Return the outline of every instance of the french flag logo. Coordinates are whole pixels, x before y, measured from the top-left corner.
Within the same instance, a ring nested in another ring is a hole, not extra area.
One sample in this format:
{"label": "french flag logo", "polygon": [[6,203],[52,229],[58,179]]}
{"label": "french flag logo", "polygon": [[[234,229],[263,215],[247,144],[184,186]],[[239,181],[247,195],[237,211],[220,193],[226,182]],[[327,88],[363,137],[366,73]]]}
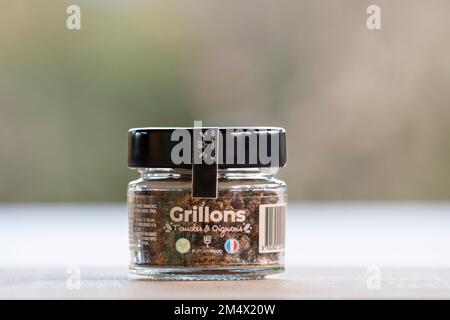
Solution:
{"label": "french flag logo", "polygon": [[229,253],[233,254],[237,252],[239,249],[239,242],[235,239],[231,238],[226,241],[224,246],[226,251]]}

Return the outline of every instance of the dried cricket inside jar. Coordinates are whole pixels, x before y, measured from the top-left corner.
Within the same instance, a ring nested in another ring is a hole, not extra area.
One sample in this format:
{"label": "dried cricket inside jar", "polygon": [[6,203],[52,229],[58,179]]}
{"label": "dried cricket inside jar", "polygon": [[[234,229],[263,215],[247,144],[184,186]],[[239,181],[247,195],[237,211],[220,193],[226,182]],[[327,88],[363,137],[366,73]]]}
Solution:
{"label": "dried cricket inside jar", "polygon": [[129,150],[128,161],[129,167],[138,169],[141,175],[139,179],[129,183],[128,190],[130,262],[130,273],[152,279],[197,280],[225,280],[256,279],[284,271],[286,186],[284,182],[275,178],[278,169],[286,164],[286,139],[284,129],[278,128],[143,128],[129,130]]}

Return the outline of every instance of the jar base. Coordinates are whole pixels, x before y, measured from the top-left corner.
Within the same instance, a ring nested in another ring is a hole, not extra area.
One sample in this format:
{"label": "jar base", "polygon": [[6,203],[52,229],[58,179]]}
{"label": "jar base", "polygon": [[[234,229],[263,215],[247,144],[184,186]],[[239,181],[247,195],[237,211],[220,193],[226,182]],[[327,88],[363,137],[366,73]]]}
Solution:
{"label": "jar base", "polygon": [[197,268],[175,267],[166,268],[147,266],[143,266],[131,265],[129,268],[130,275],[133,279],[152,280],[202,280],[211,281],[234,280],[253,280],[262,279],[268,276],[278,274],[284,272],[284,266],[278,265],[267,267],[241,267],[207,268]]}

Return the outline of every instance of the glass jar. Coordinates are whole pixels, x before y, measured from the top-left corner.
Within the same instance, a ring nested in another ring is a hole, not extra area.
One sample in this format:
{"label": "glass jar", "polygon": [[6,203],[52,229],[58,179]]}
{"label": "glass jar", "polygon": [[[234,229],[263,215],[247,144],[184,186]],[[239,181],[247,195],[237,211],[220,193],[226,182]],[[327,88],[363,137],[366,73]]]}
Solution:
{"label": "glass jar", "polygon": [[[254,167],[239,165],[217,165],[215,176],[217,183],[214,197],[203,197],[193,196],[194,169],[187,167],[180,167],[172,162],[170,168],[138,167],[132,160],[130,166],[139,170],[141,177],[129,183],[128,188],[130,264],[130,274],[151,279],[174,280],[223,280],[258,279],[268,275],[279,273],[284,270],[286,187],[284,182],[275,178],[279,167]],[[130,147],[129,152],[133,155],[133,148],[149,148],[149,143],[136,143],[134,135],[137,130],[153,130],[148,128],[131,130]],[[164,137],[151,140],[160,148]],[[139,150],[140,158],[147,152]]]}

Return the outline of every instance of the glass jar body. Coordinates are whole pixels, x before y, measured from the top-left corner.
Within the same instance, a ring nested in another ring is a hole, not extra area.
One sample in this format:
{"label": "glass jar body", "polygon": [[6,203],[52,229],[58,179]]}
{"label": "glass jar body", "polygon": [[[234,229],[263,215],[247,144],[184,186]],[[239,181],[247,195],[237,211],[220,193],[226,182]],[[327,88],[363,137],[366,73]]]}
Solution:
{"label": "glass jar body", "polygon": [[192,183],[190,170],[174,169],[140,169],[141,177],[129,183],[128,191],[130,263],[130,273],[152,279],[207,280],[255,279],[284,271],[284,254],[286,187],[284,182],[275,178],[275,169],[229,169],[219,170],[218,179],[218,198],[195,198],[191,196]]}

